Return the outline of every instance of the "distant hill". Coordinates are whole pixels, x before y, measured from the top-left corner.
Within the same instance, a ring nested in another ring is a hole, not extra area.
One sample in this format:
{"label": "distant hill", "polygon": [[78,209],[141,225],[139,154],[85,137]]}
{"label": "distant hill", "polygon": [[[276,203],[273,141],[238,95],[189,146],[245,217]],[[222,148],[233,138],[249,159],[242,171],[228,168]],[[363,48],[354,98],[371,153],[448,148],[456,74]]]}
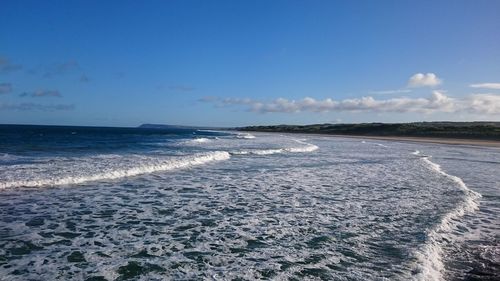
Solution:
{"label": "distant hill", "polygon": [[371,123],[349,124],[324,124],[302,125],[282,125],[260,126],[251,126],[238,128],[238,130],[245,131],[275,132],[328,134],[341,135],[364,136],[389,136],[412,137],[460,138],[463,139],[476,139],[495,140],[500,141],[500,122],[417,122],[415,123]]}

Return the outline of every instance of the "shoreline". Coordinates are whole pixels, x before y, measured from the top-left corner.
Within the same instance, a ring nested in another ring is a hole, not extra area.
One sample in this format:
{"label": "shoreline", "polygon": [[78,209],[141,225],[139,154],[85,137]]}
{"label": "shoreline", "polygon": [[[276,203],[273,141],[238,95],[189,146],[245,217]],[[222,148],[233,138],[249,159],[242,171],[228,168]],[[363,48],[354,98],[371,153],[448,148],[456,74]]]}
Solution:
{"label": "shoreline", "polygon": [[500,141],[486,140],[464,139],[439,138],[425,137],[413,137],[379,136],[357,136],[335,135],[330,135],[328,136],[353,138],[362,139],[360,138],[369,139],[405,142],[428,143],[440,144],[455,145],[478,146],[487,147],[500,148]]}
{"label": "shoreline", "polygon": [[305,133],[275,132],[253,131],[244,131],[247,132],[272,133],[299,134],[331,137],[344,138],[367,139],[380,140],[402,142],[425,143],[443,144],[452,145],[457,145],[474,146],[494,148],[500,148],[500,141],[490,140],[466,139],[441,138],[425,137],[416,137],[394,136],[374,136],[352,135],[327,134],[309,133]]}

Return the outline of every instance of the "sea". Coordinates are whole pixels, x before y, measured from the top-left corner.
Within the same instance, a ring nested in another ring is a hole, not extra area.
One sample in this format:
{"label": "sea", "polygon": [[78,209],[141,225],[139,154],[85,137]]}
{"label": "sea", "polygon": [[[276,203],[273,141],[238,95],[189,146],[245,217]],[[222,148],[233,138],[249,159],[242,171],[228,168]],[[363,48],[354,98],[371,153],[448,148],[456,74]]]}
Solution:
{"label": "sea", "polygon": [[500,148],[401,142],[313,135],[200,130],[196,129],[158,129],[0,125],[0,280],[373,280],[500,280]]}

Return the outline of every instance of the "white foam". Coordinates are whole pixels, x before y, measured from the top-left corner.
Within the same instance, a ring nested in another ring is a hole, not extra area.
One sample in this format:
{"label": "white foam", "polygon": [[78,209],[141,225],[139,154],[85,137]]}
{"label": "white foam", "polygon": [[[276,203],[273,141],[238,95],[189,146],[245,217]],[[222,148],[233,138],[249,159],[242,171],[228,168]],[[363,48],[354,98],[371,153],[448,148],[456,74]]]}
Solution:
{"label": "white foam", "polygon": [[287,153],[303,153],[312,152],[318,149],[319,147],[315,145],[301,141],[302,140],[294,140],[294,141],[299,143],[304,144],[304,146],[296,147],[292,147],[273,149],[261,149],[243,150],[231,152],[231,154],[240,155],[246,155],[250,154],[261,155],[269,155]]}
{"label": "white foam", "polygon": [[0,161],[5,161],[5,162],[17,160],[21,158],[21,157],[14,155],[6,153],[1,153],[0,156]]}
{"label": "white foam", "polygon": [[300,139],[302,140],[296,139],[294,139],[295,142],[305,145],[305,146],[300,147],[296,147],[288,148],[287,151],[292,152],[312,152],[318,149],[319,149],[319,147],[313,144],[305,142],[305,139]]}
{"label": "white foam", "polygon": [[[415,254],[419,262],[419,272],[416,276],[416,280],[443,280],[443,274],[445,269],[444,264],[442,259],[443,255],[443,250],[441,241],[445,239],[451,239],[447,236],[457,227],[457,221],[467,213],[471,213],[477,210],[479,206],[478,200],[482,195],[468,188],[461,178],[448,174],[441,169],[441,166],[429,160],[429,156],[423,156],[421,159],[434,171],[451,180],[456,183],[459,188],[465,193],[465,199],[461,204],[441,218],[441,222],[433,228],[429,230],[427,234],[428,240],[422,249]],[[421,155],[418,150],[412,153],[414,155]]]}
{"label": "white foam", "polygon": [[318,149],[319,147],[315,145],[311,144],[308,144],[308,145],[301,147],[294,147],[285,149],[286,151],[291,152],[297,153],[306,152],[312,152]]}
{"label": "white foam", "polygon": [[251,149],[249,150],[239,150],[230,152],[231,154],[236,155],[268,155],[284,153],[286,151],[283,149]]}
{"label": "white foam", "polygon": [[361,143],[366,144],[373,144],[381,147],[388,148],[388,146],[384,145],[385,144],[371,142],[361,141]]}
{"label": "white foam", "polygon": [[[70,175],[57,175],[50,176],[50,173],[37,173],[32,179],[26,180],[20,179],[7,181],[0,183],[0,189],[15,187],[28,187],[51,186],[77,184],[93,181],[118,179],[119,178],[134,176],[162,171],[166,171],[194,166],[201,165],[214,161],[226,160],[230,158],[230,154],[225,151],[216,151],[177,158],[171,158],[167,160],[152,159],[148,162],[144,161],[135,166],[130,166],[123,168],[117,167],[113,169],[103,171],[99,170],[79,171],[71,171]],[[22,178],[27,175],[21,174]],[[92,166],[91,163],[85,167]],[[59,167],[61,170],[63,167]]]}
{"label": "white foam", "polygon": [[285,152],[285,150],[283,149],[269,149],[265,150],[253,150],[248,152],[251,154],[262,155],[266,155],[279,154]]}
{"label": "white foam", "polygon": [[257,138],[255,136],[251,134],[246,133],[244,134],[238,134],[237,133],[236,138],[245,139],[253,139]]}
{"label": "white foam", "polygon": [[194,139],[187,142],[194,143],[206,143],[211,141],[211,139],[205,138],[198,138]]}
{"label": "white foam", "polygon": [[[173,145],[190,146],[192,146],[210,143],[218,139],[216,138],[209,138],[201,137],[197,137],[195,138],[183,141],[181,141]],[[163,145],[167,145],[165,144],[160,144]]]}

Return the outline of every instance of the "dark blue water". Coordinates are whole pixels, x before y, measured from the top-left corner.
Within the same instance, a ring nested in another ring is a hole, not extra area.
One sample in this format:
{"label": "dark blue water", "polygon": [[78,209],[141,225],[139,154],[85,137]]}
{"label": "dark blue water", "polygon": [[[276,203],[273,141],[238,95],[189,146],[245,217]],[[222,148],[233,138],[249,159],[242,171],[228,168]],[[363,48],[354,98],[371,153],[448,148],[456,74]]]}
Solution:
{"label": "dark blue water", "polygon": [[157,142],[174,142],[185,139],[190,139],[194,136],[200,137],[209,137],[224,136],[228,135],[227,133],[215,132],[192,129],[154,129],[132,128],[88,127],[62,126],[38,126],[0,125],[0,150],[4,153],[13,153],[21,155],[32,156],[54,155],[56,153],[63,155],[89,155],[98,153],[129,152],[146,152],[155,150]]}

